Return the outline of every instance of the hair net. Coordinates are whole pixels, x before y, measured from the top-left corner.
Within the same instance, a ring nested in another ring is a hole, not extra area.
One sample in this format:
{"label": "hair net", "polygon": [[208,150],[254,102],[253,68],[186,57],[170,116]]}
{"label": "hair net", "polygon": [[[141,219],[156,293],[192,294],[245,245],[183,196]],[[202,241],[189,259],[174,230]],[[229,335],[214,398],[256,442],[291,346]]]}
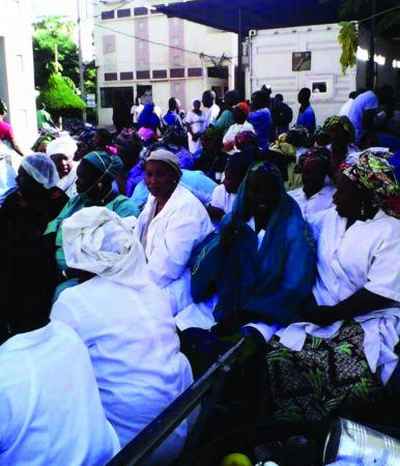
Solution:
{"label": "hair net", "polygon": [[113,155],[103,151],[96,151],[88,153],[83,160],[85,160],[91,164],[97,169],[104,175],[108,175],[113,178],[115,178],[122,174],[123,168],[123,163],[119,156]]}
{"label": "hair net", "polygon": [[79,211],[63,222],[62,230],[63,234],[63,247],[67,263],[69,267],[91,272],[115,282],[136,288],[146,286],[147,282],[146,261],[143,248],[133,232],[137,221],[135,217],[121,218],[118,214],[103,207],[89,207]]}
{"label": "hair net", "polygon": [[59,181],[59,177],[56,166],[52,160],[47,156],[42,153],[36,153],[22,158],[21,166],[31,177],[45,188],[49,189],[56,186]]}
{"label": "hair net", "polygon": [[68,157],[68,159],[72,160],[78,148],[77,144],[73,138],[66,134],[52,141],[47,145],[46,152],[49,157],[56,154],[62,154]]}

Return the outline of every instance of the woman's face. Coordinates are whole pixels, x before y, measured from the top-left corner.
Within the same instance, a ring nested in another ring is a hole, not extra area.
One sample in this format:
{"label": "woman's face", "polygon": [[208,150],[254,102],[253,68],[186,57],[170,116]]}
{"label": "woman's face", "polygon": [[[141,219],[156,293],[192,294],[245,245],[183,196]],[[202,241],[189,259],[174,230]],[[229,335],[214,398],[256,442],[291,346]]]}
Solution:
{"label": "woman's face", "polygon": [[98,170],[88,162],[83,159],[80,163],[77,169],[77,177],[76,186],[78,194],[82,195],[83,194],[87,195],[91,199],[95,201],[100,197],[103,192],[103,186],[106,180],[101,180],[102,175],[100,171]]}
{"label": "woman's face", "polygon": [[66,155],[62,154],[56,154],[50,157],[52,158],[52,159],[55,164],[60,178],[62,178],[68,175],[72,169],[72,165],[70,161]]}
{"label": "woman's face", "polygon": [[247,183],[246,196],[247,208],[251,216],[263,218],[264,216],[267,220],[274,210],[275,210],[279,203],[281,198],[281,192],[278,181],[276,179],[272,174],[256,172],[249,176]]}
{"label": "woman's face", "polygon": [[166,163],[158,161],[150,161],[145,163],[145,182],[151,194],[158,199],[168,199],[175,189],[179,180],[178,176],[171,167],[169,167]]}
{"label": "woman's face", "polygon": [[24,168],[21,165],[18,170],[18,174],[16,180],[18,187],[20,191],[23,195],[28,197],[43,193],[45,188],[26,172]]}
{"label": "woman's face", "polygon": [[334,203],[336,206],[336,210],[341,217],[349,219],[358,219],[361,217],[361,213],[366,202],[365,194],[357,187],[355,183],[350,180],[347,176],[340,174],[337,178],[337,190],[334,196]]}

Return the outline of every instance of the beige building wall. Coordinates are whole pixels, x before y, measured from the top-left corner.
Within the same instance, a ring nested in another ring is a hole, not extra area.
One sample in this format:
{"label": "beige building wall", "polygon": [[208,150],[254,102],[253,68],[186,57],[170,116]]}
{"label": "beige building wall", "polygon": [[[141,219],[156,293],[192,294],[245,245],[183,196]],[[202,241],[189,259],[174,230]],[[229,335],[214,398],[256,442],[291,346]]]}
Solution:
{"label": "beige building wall", "polygon": [[[173,96],[178,98],[186,110],[190,110],[192,99],[201,98],[203,91],[212,87],[221,93],[234,85],[233,61],[225,60],[223,64],[226,68],[225,75],[219,78],[212,72],[222,56],[235,57],[237,44],[235,35],[160,14],[151,10],[149,6],[161,3],[158,1],[128,2],[122,6],[120,1],[111,1],[97,7],[95,15],[95,35],[96,63],[98,67],[98,94],[99,124],[107,126],[112,125],[112,96],[120,92],[128,99],[135,98],[150,86],[154,101],[165,112],[168,106],[168,99]],[[207,55],[216,57],[211,60]]]}
{"label": "beige building wall", "polygon": [[12,125],[19,145],[26,151],[33,143],[37,135],[34,77],[32,39],[31,9],[30,0],[1,0],[0,29],[0,97],[7,103],[9,111],[7,118]]}

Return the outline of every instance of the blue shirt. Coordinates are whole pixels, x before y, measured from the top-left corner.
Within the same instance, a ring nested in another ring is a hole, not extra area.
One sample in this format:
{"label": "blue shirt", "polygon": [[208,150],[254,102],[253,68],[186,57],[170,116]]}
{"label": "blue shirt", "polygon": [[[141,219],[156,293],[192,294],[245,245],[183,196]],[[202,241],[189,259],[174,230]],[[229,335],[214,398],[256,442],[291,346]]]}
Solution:
{"label": "blue shirt", "polygon": [[315,133],[316,127],[316,119],[315,114],[313,109],[310,104],[304,111],[304,112],[299,111],[299,114],[297,120],[297,125],[305,127],[309,132],[311,135]]}
{"label": "blue shirt", "polygon": [[373,110],[378,108],[379,104],[378,99],[376,95],[373,91],[366,91],[357,97],[353,102],[349,111],[348,116],[354,126],[356,133],[356,143],[360,142],[361,139],[364,133],[363,123],[364,113],[369,110]]}
{"label": "blue shirt", "polygon": [[253,126],[255,130],[257,137],[259,146],[264,150],[268,148],[271,136],[272,122],[272,118],[270,110],[268,108],[264,108],[250,113],[248,120]]}

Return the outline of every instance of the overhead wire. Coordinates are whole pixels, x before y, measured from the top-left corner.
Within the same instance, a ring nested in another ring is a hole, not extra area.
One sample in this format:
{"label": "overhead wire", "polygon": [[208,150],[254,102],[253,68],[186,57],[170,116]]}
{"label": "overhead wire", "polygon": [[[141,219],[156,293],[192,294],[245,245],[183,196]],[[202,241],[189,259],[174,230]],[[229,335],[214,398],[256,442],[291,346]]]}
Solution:
{"label": "overhead wire", "polygon": [[[141,41],[155,45],[177,50],[188,54],[195,55],[201,58],[205,57],[210,59],[211,61],[218,60],[222,58],[214,55],[204,53],[183,48],[183,47],[173,45],[148,39],[131,34],[108,27],[98,23],[94,23],[94,26],[118,34],[137,40]],[[231,57],[223,55],[226,60],[231,61]]]}

